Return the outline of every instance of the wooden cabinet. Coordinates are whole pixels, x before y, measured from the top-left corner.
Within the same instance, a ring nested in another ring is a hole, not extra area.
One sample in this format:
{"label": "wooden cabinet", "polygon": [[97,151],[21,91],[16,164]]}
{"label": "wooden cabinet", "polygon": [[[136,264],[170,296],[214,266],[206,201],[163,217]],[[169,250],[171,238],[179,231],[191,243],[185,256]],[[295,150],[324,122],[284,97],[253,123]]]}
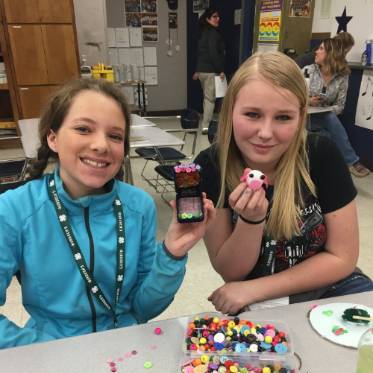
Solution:
{"label": "wooden cabinet", "polygon": [[18,92],[20,101],[20,105],[22,109],[22,118],[35,118],[40,117],[41,112],[48,101],[50,97],[59,86],[50,86],[46,85],[46,86],[20,87]]}
{"label": "wooden cabinet", "polygon": [[79,77],[79,68],[76,48],[72,48],[75,44],[74,28],[70,25],[42,25],[42,31],[45,56],[45,60],[47,68],[48,82],[50,84],[61,84],[65,82]]}
{"label": "wooden cabinet", "polygon": [[38,0],[39,4],[41,23],[74,23],[73,14],[73,5],[71,0]]}
{"label": "wooden cabinet", "polygon": [[48,84],[48,78],[43,42],[42,30],[40,25],[10,25],[8,28],[10,43],[10,47],[13,59],[13,64],[15,72],[16,81],[18,85],[29,85]]}
{"label": "wooden cabinet", "polygon": [[4,0],[5,17],[8,23],[73,23],[73,15],[72,4],[70,0]]}
{"label": "wooden cabinet", "polygon": [[35,23],[40,22],[40,19],[38,7],[38,0],[4,0],[4,16],[8,24],[9,23],[13,23],[17,22],[20,23]]}
{"label": "wooden cabinet", "polygon": [[17,85],[24,85],[61,84],[67,81],[78,77],[78,63],[76,49],[71,47],[75,45],[75,38],[73,26],[69,25],[9,25],[8,29]]}
{"label": "wooden cabinet", "polygon": [[[39,117],[51,94],[63,84],[68,81],[79,77],[79,59],[76,34],[73,0],[0,0],[0,45],[2,50],[7,72],[8,84],[0,84],[0,130],[2,122],[12,122],[19,136],[19,131],[16,125],[19,119]],[[2,147],[1,132],[0,135],[0,149]],[[0,61],[2,56],[0,51]]]}

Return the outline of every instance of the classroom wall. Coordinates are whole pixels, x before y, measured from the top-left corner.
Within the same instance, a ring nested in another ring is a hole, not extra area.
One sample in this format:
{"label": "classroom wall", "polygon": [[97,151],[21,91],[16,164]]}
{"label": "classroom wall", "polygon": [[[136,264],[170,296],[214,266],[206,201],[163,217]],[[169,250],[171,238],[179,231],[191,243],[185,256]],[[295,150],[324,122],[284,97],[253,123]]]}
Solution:
{"label": "classroom wall", "polygon": [[[147,86],[148,111],[167,111],[180,110],[186,108],[187,102],[187,92],[186,73],[187,69],[186,46],[187,35],[186,30],[186,0],[178,0],[178,43],[181,47],[179,53],[173,48],[173,56],[167,56],[168,45],[166,43],[168,36],[168,13],[170,11],[166,0],[157,0],[158,12],[158,42],[144,42],[143,47],[157,47],[158,71],[158,86]],[[90,65],[102,61],[109,64],[106,48],[106,27],[125,27],[124,6],[124,0],[74,0],[79,49],[80,55],[85,54]],[[176,32],[172,29],[171,37],[176,44]],[[99,43],[100,49],[93,45],[95,43]]]}
{"label": "classroom wall", "polygon": [[[312,32],[316,33],[321,32],[330,32],[333,37],[336,33],[338,28],[338,24],[334,17],[341,16],[345,6],[346,8],[346,15],[353,17],[347,25],[347,31],[352,34],[355,40],[355,45],[348,55],[347,58],[349,62],[360,62],[362,53],[365,49],[365,40],[369,39],[373,39],[372,16],[373,14],[373,0],[315,0],[315,8],[313,22]],[[322,16],[329,10],[329,17]]]}
{"label": "classroom wall", "polygon": [[105,4],[105,0],[74,0],[74,4],[79,52],[80,56],[84,55],[86,56],[88,65],[92,65],[100,61],[106,61],[107,57],[106,46],[106,40],[105,31],[106,25]]}

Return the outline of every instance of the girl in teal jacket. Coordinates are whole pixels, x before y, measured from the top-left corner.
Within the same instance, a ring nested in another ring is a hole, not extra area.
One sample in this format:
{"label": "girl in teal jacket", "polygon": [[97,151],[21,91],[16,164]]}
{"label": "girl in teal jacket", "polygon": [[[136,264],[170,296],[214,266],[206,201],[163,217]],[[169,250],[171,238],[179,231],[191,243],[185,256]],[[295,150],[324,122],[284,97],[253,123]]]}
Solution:
{"label": "girl in teal jacket", "polygon": [[[20,272],[23,304],[31,318],[22,329],[0,314],[0,348],[4,348],[45,341],[142,323],[158,315],[170,304],[184,277],[187,251],[203,236],[207,225],[214,215],[213,203],[204,197],[205,219],[202,223],[178,224],[175,213],[163,243],[156,243],[156,208],[150,196],[140,189],[119,181],[124,156],[129,150],[130,114],[124,97],[110,83],[96,80],[82,80],[67,85],[52,99],[40,122],[39,134],[41,143],[37,159],[30,170],[31,181],[16,189],[0,195],[0,306],[6,302],[6,291],[15,273]],[[54,173],[42,175],[51,156],[58,161]]]}

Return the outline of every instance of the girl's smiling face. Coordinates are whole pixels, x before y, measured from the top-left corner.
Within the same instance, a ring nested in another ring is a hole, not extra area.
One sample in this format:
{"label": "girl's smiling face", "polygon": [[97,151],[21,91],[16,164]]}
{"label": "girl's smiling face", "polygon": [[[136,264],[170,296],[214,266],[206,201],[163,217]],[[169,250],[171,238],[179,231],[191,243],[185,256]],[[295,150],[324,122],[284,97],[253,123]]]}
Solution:
{"label": "girl's smiling face", "polygon": [[124,142],[126,125],[124,116],[120,106],[115,100],[101,93],[85,89],[74,98],[70,108],[61,126],[57,132],[51,131],[48,136],[48,144],[51,149],[58,154],[60,169],[60,175],[66,189],[73,198],[77,198],[91,194],[102,193],[104,185],[116,175],[122,165],[124,154]]}
{"label": "girl's smiling face", "polygon": [[287,89],[276,87],[263,79],[257,79],[248,81],[241,89],[238,94],[233,109],[233,135],[236,143],[244,159],[249,167],[253,169],[257,169],[268,174],[274,171],[279,160],[286,151],[294,138],[299,128],[301,120],[300,103],[296,96]]}

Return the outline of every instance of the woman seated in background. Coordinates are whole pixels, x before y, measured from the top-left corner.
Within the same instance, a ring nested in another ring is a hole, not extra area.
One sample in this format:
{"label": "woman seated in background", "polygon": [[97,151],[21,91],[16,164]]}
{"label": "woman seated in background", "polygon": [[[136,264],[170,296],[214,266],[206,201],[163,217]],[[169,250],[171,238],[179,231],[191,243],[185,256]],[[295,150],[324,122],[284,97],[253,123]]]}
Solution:
{"label": "woman seated in background", "polygon": [[[356,190],[344,161],[335,145],[329,138],[311,133],[307,136],[305,127],[308,99],[306,83],[299,68],[293,60],[279,52],[256,53],[240,66],[230,83],[222,106],[216,143],[199,154],[196,160],[202,167],[202,189],[217,206],[217,214],[213,226],[206,228],[205,243],[213,266],[227,283],[214,291],[209,298],[219,312],[235,314],[247,306],[255,303],[277,299],[282,304],[336,296],[373,290],[373,282],[356,268],[359,250],[359,238],[355,197]],[[262,171],[268,177],[268,187],[252,190],[240,178],[246,168]]]}
{"label": "woman seated in background", "polygon": [[[341,32],[336,35],[332,38],[338,40],[342,43],[342,47],[344,51],[344,55],[346,58],[347,53],[351,50],[355,43],[353,36],[350,33],[346,32]],[[318,47],[313,50],[297,57],[295,59],[296,62],[301,69],[305,66],[313,64],[315,61],[315,51],[316,51]]]}
{"label": "woman seated in background", "polygon": [[349,167],[350,172],[355,176],[360,177],[365,177],[370,173],[368,169],[361,164],[358,156],[350,143],[348,136],[344,127],[337,115],[341,114],[344,109],[347,93],[350,70],[345,59],[345,51],[340,40],[335,38],[325,40],[316,51],[315,59],[315,63],[304,67],[303,71],[307,70],[310,78],[309,93],[310,97],[309,104],[312,106],[332,106],[333,111],[315,114],[310,115],[310,122],[311,130],[317,130],[331,137],[337,145],[343,156],[346,163]]}

